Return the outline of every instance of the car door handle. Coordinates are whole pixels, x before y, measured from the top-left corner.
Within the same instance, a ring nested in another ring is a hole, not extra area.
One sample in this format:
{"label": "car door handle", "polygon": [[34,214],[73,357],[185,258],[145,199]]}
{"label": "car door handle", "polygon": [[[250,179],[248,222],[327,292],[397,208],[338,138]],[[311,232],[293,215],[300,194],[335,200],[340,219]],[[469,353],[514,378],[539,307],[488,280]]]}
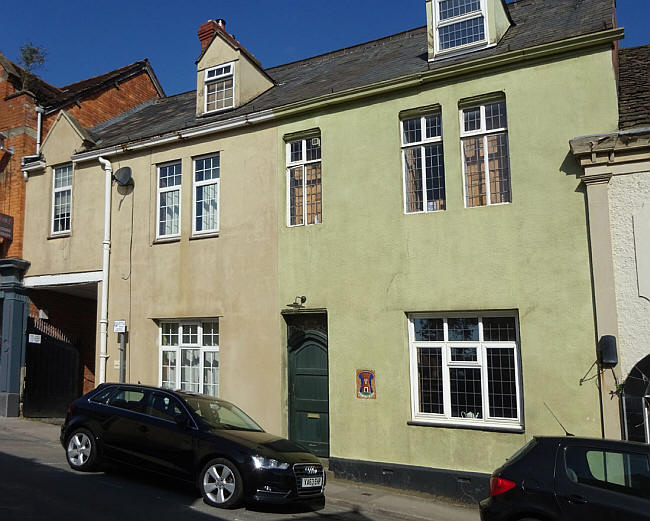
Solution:
{"label": "car door handle", "polygon": [[141,425],[139,428],[139,431],[143,433],[144,433],[148,432],[149,428],[145,425]]}
{"label": "car door handle", "polygon": [[588,503],[588,500],[581,496],[577,495],[572,495],[568,497],[568,501],[573,504],[584,504]]}

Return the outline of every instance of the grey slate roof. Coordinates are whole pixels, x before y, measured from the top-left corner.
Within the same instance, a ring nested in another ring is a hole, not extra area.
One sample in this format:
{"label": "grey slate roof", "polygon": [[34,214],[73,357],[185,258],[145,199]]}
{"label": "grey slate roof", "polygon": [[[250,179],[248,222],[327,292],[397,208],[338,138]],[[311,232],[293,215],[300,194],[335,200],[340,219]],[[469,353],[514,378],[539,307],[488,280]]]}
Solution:
{"label": "grey slate roof", "polygon": [[619,130],[625,130],[633,128],[650,127],[650,44],[640,47],[621,49],[619,53]]}
{"label": "grey slate roof", "polygon": [[92,129],[97,149],[153,137],[213,122],[264,110],[332,93],[460,63],[613,28],[612,0],[521,0],[507,5],[514,24],[498,44],[494,47],[428,63],[426,26],[377,40],[265,70],[277,85],[244,106],[212,116],[196,118],[196,94],[194,90],[150,103],[126,116],[121,116]]}

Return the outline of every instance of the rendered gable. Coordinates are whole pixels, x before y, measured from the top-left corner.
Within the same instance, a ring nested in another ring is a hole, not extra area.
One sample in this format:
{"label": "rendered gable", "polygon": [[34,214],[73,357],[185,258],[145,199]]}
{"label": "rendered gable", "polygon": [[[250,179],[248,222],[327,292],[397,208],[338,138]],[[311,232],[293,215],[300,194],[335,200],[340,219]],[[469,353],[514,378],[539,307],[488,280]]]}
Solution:
{"label": "rendered gable", "polygon": [[49,167],[70,161],[73,154],[83,150],[90,137],[85,130],[76,121],[72,116],[68,115],[65,111],[61,111],[44,140],[42,144],[41,151],[45,159],[46,163]]}

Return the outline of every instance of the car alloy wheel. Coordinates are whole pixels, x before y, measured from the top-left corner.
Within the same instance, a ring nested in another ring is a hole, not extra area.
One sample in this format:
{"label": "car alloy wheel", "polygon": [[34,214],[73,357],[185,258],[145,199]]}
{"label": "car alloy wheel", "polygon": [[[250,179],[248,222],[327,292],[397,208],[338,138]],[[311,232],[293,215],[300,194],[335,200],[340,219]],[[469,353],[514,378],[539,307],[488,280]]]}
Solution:
{"label": "car alloy wheel", "polygon": [[241,499],[243,491],[242,479],[235,465],[225,459],[214,459],[205,466],[200,476],[200,488],[205,502],[211,505],[222,508],[230,508],[238,505]]}
{"label": "car alloy wheel", "polygon": [[68,439],[66,454],[67,460],[69,464],[73,469],[83,471],[88,471],[94,468],[96,460],[96,448],[93,435],[90,431],[83,429],[78,429]]}

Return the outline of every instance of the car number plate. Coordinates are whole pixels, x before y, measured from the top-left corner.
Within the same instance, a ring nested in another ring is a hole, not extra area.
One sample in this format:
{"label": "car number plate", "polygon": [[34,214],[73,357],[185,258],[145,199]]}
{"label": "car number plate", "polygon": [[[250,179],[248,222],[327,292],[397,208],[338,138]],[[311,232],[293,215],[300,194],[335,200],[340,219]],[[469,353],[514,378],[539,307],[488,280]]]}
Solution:
{"label": "car number plate", "polygon": [[302,486],[303,488],[310,487],[317,487],[322,486],[322,477],[313,477],[309,478],[302,478]]}

